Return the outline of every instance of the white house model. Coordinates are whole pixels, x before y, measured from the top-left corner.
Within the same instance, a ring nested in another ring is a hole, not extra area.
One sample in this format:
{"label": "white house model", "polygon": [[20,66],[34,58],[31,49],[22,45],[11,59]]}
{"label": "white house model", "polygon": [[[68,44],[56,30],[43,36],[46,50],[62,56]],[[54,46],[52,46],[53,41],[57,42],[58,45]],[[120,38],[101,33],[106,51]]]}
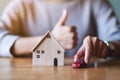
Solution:
{"label": "white house model", "polygon": [[47,32],[41,41],[33,48],[32,53],[32,64],[35,65],[47,65],[56,66],[59,65],[57,66],[62,65],[60,66],[64,65],[64,50],[57,40],[53,37],[55,36],[52,36],[50,32]]}

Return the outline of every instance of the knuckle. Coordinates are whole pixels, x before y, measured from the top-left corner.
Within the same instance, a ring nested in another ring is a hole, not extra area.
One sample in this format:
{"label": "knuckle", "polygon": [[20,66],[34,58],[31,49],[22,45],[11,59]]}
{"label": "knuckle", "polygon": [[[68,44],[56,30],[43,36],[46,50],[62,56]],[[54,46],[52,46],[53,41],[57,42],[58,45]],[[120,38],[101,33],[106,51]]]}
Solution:
{"label": "knuckle", "polygon": [[71,27],[70,25],[71,31],[76,31],[76,27],[72,25]]}
{"label": "knuckle", "polygon": [[70,35],[73,40],[75,36],[75,35],[72,31],[70,34]]}
{"label": "knuckle", "polygon": [[82,41],[85,43],[91,43],[92,41],[91,42],[91,38],[92,37],[89,36],[85,37],[86,38]]}
{"label": "knuckle", "polygon": [[104,47],[104,43],[105,42],[101,41],[100,42],[101,47]]}
{"label": "knuckle", "polygon": [[91,38],[91,36],[87,36],[87,38],[86,36],[84,40],[90,40]]}
{"label": "knuckle", "polygon": [[92,40],[94,44],[97,44],[99,40],[97,37],[93,37]]}
{"label": "knuckle", "polygon": [[71,24],[71,28],[76,29],[76,26],[72,25]]}
{"label": "knuckle", "polygon": [[86,39],[90,39],[91,37],[92,36],[87,36]]}
{"label": "knuckle", "polygon": [[93,38],[95,42],[98,42],[100,40],[96,37]]}
{"label": "knuckle", "polygon": [[65,29],[68,33],[69,32],[71,31],[70,27],[66,27],[68,26],[64,27],[64,31]]}
{"label": "knuckle", "polygon": [[72,43],[70,46],[69,44],[69,49],[72,49],[73,47]]}
{"label": "knuckle", "polygon": [[73,26],[68,27],[70,28],[70,32],[76,32],[76,28],[77,27]]}

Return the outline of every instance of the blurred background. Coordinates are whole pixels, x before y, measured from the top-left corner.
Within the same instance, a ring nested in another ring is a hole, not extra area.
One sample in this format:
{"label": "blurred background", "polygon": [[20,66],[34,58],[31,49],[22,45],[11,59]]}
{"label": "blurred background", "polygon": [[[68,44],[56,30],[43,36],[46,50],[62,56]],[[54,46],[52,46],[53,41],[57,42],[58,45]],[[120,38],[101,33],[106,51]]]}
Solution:
{"label": "blurred background", "polygon": [[[120,1],[120,0],[109,0],[109,1],[113,7],[113,9],[114,9],[117,16],[120,22],[120,3],[119,5]],[[0,17],[6,5],[10,3],[9,2],[12,0],[4,0],[0,2]]]}
{"label": "blurred background", "polygon": [[11,0],[1,0],[0,3],[0,17],[3,11],[6,6]]}

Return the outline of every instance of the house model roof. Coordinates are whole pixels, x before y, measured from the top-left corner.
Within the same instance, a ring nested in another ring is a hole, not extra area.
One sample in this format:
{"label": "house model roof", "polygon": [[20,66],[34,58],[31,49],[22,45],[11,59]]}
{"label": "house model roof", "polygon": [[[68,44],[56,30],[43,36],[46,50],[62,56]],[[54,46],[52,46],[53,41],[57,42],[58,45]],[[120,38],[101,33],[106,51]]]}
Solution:
{"label": "house model roof", "polygon": [[64,49],[58,41],[56,40],[54,36],[52,36],[52,34],[48,31],[43,37],[37,44],[36,46],[35,44],[35,46],[32,50],[33,53],[37,48],[37,47],[41,45],[44,40],[48,37],[52,37],[55,41],[57,41],[57,42],[62,49],[64,50]]}

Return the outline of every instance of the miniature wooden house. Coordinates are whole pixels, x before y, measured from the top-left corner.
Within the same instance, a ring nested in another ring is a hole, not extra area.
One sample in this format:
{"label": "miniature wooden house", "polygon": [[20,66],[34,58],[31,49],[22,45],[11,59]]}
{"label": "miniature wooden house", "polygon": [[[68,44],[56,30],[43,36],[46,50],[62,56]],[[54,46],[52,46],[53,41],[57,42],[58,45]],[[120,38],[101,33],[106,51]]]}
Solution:
{"label": "miniature wooden house", "polygon": [[57,40],[53,37],[55,36],[52,36],[50,32],[47,32],[46,34],[40,42],[33,48],[32,53],[32,64],[35,65],[49,65],[58,66],[56,65],[60,66],[58,65],[64,65],[64,50]]}

